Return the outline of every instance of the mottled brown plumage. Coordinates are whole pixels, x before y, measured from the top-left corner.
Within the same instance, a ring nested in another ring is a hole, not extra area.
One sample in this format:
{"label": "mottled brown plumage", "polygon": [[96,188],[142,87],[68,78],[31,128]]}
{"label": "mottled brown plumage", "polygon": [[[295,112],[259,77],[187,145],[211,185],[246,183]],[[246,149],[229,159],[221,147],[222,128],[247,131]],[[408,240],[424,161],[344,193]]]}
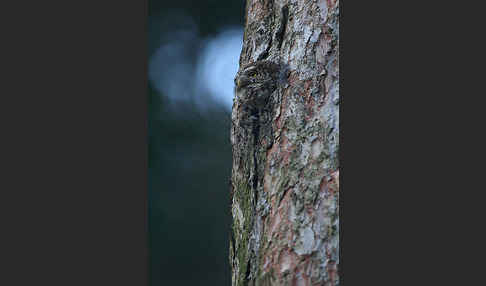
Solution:
{"label": "mottled brown plumage", "polygon": [[243,66],[236,75],[235,80],[235,98],[244,104],[247,104],[251,107],[260,107],[266,104],[269,97],[277,87],[278,82],[281,77],[281,70],[280,65],[270,61],[257,61]]}

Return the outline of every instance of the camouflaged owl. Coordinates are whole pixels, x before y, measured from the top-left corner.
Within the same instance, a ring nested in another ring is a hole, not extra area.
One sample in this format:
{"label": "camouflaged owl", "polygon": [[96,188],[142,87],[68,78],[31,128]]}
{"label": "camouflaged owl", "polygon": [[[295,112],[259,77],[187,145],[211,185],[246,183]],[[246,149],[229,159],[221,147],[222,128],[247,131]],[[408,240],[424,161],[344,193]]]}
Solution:
{"label": "camouflaged owl", "polygon": [[250,107],[257,108],[263,106],[267,103],[268,99],[277,87],[280,77],[281,79],[280,65],[270,61],[259,61],[243,66],[236,75],[235,80],[235,98],[244,104],[248,104]]}

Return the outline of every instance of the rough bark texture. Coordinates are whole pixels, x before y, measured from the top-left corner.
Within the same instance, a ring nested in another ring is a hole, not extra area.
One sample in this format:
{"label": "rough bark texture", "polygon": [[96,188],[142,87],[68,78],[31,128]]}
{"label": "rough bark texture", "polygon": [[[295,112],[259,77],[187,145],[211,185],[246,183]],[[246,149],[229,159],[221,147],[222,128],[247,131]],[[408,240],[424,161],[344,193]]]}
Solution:
{"label": "rough bark texture", "polygon": [[233,165],[231,183],[233,224],[230,245],[230,262],[232,266],[232,285],[339,285],[338,267],[339,263],[339,123],[339,101],[338,32],[339,0],[248,0],[246,6],[246,20],[244,43],[240,58],[240,70],[249,64],[261,61],[268,61],[280,64],[280,68],[285,70],[285,80],[277,83],[269,98],[256,109],[248,112],[247,103],[237,94],[233,106],[231,139],[233,146]]}

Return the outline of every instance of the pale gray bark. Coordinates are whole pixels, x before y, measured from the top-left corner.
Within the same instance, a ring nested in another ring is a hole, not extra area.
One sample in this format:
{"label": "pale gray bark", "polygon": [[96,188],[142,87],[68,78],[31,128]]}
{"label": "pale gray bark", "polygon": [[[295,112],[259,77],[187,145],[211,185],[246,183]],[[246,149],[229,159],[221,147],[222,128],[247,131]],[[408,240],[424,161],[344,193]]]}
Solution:
{"label": "pale gray bark", "polygon": [[339,143],[339,38],[339,0],[247,0],[244,42],[240,59],[240,66],[260,60],[268,60],[281,64],[289,70],[286,82],[280,82],[272,95],[265,114],[268,120],[259,122],[257,127],[248,128],[243,125],[246,116],[244,103],[235,100],[232,113],[233,168],[231,181],[233,226],[230,247],[230,261],[232,269],[232,285],[339,285],[339,163],[338,159]]}

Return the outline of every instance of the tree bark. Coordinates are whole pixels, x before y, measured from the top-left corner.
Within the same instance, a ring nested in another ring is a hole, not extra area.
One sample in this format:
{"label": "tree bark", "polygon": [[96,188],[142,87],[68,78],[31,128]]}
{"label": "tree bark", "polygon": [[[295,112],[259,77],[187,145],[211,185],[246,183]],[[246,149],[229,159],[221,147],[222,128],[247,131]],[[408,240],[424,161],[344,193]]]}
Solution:
{"label": "tree bark", "polygon": [[231,183],[231,209],[233,220],[230,247],[230,262],[232,269],[232,285],[339,285],[340,278],[338,274],[339,256],[339,84],[339,21],[339,0],[248,0],[246,4],[246,17],[244,42],[240,58],[240,70],[249,64],[261,61],[268,61],[278,64],[286,80],[278,82],[268,101],[250,127],[245,124],[250,116],[245,103],[236,96],[233,106],[231,138],[233,151],[233,161]]}

